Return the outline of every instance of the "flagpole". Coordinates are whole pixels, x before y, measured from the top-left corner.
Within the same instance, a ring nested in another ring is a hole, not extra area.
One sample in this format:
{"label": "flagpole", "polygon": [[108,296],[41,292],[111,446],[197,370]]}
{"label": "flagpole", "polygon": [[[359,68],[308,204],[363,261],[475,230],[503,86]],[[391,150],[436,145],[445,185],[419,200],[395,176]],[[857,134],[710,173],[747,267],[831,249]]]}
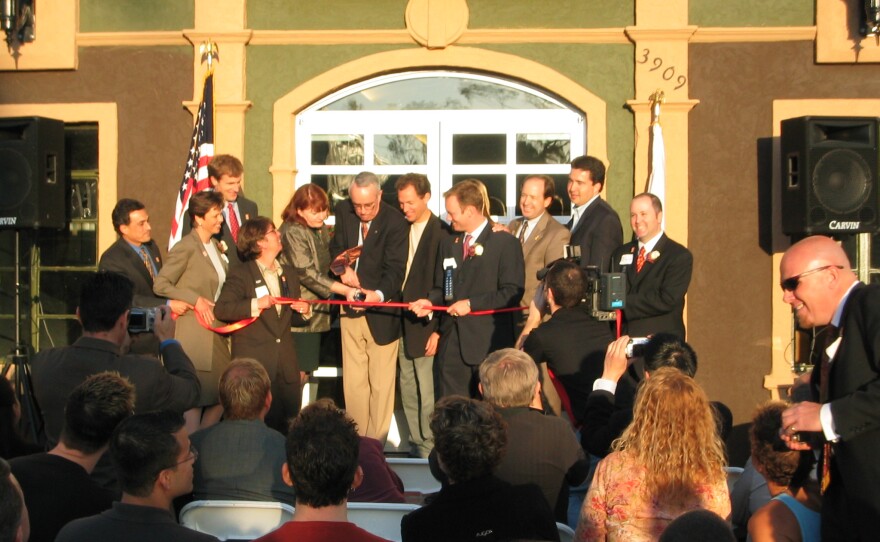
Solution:
{"label": "flagpole", "polygon": [[[665,102],[665,93],[658,89],[649,97],[651,104],[651,123],[650,127],[651,135],[651,170],[648,181],[648,191],[659,198],[662,206],[665,211],[666,173],[665,146],[662,129],[660,124],[661,104]],[[663,213],[662,226],[665,230],[665,219],[666,213]]]}
{"label": "flagpole", "polygon": [[202,87],[202,95],[197,111],[192,134],[191,141],[182,181],[177,194],[168,245],[168,251],[181,239],[188,213],[189,200],[192,194],[211,187],[207,170],[207,166],[214,154],[214,131],[215,119],[213,83],[214,61],[219,61],[219,49],[215,42],[207,40],[198,45],[202,64],[207,64]]}

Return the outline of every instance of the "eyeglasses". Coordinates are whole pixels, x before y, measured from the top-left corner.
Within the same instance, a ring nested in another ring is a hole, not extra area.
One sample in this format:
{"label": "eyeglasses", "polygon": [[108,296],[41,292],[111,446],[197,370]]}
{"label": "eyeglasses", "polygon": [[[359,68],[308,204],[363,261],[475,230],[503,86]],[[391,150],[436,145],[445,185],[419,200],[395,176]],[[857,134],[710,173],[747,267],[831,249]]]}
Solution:
{"label": "eyeglasses", "polygon": [[812,269],[786,279],[780,282],[780,285],[783,291],[787,291],[794,292],[798,287],[801,279],[806,276],[831,268],[843,269],[843,266],[837,265],[828,265]]}
{"label": "eyeglasses", "polygon": [[179,461],[175,463],[174,467],[187,462],[191,460],[194,462],[199,458],[199,454],[196,448],[190,443],[189,449],[189,453],[184,459]]}
{"label": "eyeglasses", "polygon": [[361,204],[351,203],[356,211],[370,211],[375,209],[379,202],[378,200],[374,200],[374,201],[370,203]]}

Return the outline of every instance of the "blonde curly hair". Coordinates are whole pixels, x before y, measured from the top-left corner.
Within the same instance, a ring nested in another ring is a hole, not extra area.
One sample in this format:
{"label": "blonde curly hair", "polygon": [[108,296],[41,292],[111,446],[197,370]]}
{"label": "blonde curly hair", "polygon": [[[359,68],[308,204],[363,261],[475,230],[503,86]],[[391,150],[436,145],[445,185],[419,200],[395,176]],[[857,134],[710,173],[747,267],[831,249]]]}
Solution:
{"label": "blonde curly hair", "polygon": [[692,378],[673,368],[660,368],[650,374],[637,393],[632,423],[612,445],[614,450],[629,455],[647,471],[642,486],[650,497],[670,508],[685,508],[698,499],[697,488],[704,485],[721,483],[727,478],[724,469],[726,461],[722,442],[719,436],[716,422],[706,394]]}

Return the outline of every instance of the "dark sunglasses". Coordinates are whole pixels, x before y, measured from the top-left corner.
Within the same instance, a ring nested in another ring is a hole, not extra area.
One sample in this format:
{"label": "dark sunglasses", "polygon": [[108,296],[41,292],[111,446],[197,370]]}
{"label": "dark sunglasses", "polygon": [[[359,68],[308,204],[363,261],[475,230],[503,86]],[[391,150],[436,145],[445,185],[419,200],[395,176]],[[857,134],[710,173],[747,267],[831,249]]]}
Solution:
{"label": "dark sunglasses", "polygon": [[780,282],[780,285],[783,291],[794,291],[798,288],[801,278],[830,268],[843,269],[843,266],[837,265],[828,265],[812,269],[786,279]]}

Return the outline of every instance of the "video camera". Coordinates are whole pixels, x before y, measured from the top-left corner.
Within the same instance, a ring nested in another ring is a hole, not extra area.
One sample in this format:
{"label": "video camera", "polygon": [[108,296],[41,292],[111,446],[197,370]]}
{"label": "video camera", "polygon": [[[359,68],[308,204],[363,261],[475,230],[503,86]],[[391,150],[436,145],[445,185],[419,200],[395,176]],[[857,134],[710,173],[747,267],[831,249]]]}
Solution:
{"label": "video camera", "polygon": [[[609,321],[616,320],[616,310],[625,308],[626,279],[623,273],[601,273],[596,266],[588,266],[585,270],[586,282],[586,288],[584,294],[584,300],[589,314],[594,318],[601,321]],[[581,259],[580,246],[566,244],[563,248],[564,260],[580,265]],[[543,281],[552,264],[550,266],[540,269],[537,273],[537,280]]]}

